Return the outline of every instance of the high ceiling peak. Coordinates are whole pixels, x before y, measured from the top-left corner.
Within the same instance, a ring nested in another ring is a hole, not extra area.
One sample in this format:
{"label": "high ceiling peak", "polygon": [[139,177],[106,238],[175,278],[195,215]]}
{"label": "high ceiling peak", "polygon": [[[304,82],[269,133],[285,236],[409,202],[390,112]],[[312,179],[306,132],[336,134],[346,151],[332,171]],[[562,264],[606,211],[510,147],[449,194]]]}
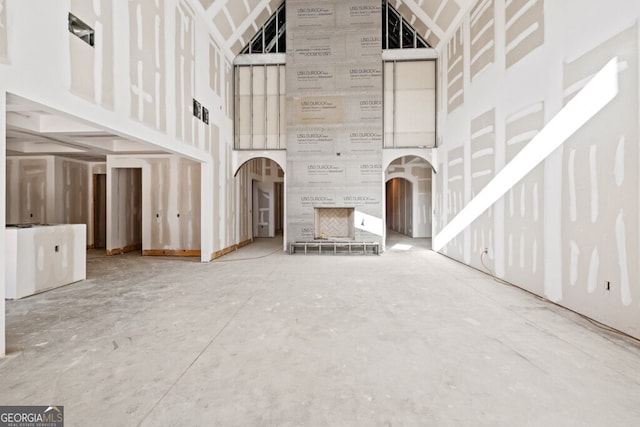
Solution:
{"label": "high ceiling peak", "polygon": [[[211,24],[211,29],[215,37],[231,58],[239,54],[285,1],[283,0],[190,0],[194,3],[199,5],[205,20]],[[389,0],[389,4],[396,9],[409,25],[415,29],[417,34],[424,39],[429,46],[438,48],[443,39],[447,39],[450,34],[474,0]]]}

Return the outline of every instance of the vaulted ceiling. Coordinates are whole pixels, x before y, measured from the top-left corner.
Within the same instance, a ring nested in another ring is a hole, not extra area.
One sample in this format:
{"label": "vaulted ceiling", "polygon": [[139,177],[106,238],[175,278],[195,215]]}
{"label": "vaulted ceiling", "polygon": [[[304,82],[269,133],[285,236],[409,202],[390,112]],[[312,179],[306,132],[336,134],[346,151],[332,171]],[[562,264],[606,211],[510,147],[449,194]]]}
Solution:
{"label": "vaulted ceiling", "polygon": [[[219,41],[224,41],[224,47],[232,57],[238,54],[284,0],[193,0],[200,3],[206,21],[210,23],[212,30],[217,37]],[[455,27],[473,0],[388,0],[432,47],[437,48],[440,44]]]}

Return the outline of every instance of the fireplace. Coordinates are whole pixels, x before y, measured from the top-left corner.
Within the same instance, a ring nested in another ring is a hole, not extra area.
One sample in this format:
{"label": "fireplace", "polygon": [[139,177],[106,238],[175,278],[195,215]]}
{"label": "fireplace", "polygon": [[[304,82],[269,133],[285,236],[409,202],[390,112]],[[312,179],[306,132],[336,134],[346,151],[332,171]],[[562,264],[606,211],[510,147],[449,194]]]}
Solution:
{"label": "fireplace", "polygon": [[315,224],[315,239],[340,240],[354,240],[354,208],[315,208],[314,214]]}

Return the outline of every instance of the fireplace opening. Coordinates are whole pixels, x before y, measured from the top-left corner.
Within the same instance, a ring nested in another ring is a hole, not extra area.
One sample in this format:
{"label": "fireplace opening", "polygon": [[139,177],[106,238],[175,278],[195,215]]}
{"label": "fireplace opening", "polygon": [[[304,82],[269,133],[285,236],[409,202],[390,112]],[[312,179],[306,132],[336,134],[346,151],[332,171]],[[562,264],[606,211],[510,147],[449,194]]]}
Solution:
{"label": "fireplace opening", "polygon": [[315,208],[314,214],[315,226],[315,239],[338,240],[353,240],[355,235],[354,232],[354,208]]}

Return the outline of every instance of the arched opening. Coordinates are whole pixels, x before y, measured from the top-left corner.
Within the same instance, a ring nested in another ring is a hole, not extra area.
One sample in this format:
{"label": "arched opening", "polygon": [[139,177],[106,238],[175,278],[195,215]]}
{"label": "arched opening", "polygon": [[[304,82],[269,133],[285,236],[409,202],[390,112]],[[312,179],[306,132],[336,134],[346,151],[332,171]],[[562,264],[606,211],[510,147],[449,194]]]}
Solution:
{"label": "arched opening", "polygon": [[281,237],[284,232],[285,199],[284,182],[284,172],[278,163],[271,159],[263,157],[249,159],[241,165],[236,174],[236,178],[240,180],[241,193],[239,210],[241,234],[247,236],[251,239],[260,238],[270,238]]}
{"label": "arched opening", "polygon": [[429,245],[432,234],[432,192],[431,188],[432,176],[432,167],[427,161],[420,157],[412,155],[408,155],[397,158],[390,163],[385,172],[385,212],[387,232],[387,237],[392,236],[396,233],[415,239],[427,239]]}

